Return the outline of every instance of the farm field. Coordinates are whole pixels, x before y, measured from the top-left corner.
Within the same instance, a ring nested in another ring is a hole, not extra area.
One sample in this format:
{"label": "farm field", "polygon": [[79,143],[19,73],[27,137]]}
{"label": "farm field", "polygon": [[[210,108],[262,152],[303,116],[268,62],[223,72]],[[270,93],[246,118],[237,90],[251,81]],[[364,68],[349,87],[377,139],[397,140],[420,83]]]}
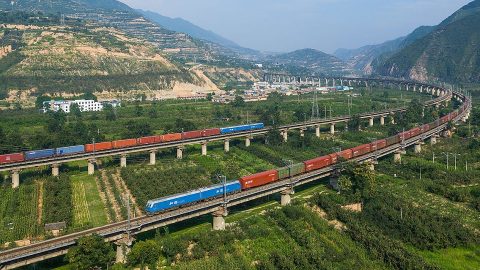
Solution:
{"label": "farm field", "polygon": [[98,192],[94,177],[83,174],[81,175],[74,175],[71,177],[73,192],[74,217],[73,219],[75,228],[96,227],[107,224],[107,218],[103,204]]}

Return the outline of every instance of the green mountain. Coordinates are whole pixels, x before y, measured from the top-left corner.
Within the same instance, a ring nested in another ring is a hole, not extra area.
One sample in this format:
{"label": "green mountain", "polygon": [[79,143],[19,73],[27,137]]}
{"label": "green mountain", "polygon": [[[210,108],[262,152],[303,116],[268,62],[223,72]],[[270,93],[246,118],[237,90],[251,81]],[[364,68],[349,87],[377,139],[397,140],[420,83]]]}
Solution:
{"label": "green mountain", "polygon": [[434,31],[422,38],[407,46],[397,53],[379,62],[375,67],[375,72],[380,75],[407,78],[424,81],[429,80],[438,80],[452,82],[480,82],[480,0],[477,0],[465,6],[437,26]]}

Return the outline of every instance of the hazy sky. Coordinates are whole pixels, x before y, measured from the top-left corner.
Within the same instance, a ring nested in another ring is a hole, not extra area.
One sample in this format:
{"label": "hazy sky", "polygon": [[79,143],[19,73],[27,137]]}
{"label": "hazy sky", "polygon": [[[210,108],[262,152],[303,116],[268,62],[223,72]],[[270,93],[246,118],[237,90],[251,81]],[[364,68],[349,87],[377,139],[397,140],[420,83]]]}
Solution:
{"label": "hazy sky", "polygon": [[211,30],[243,46],[264,51],[289,51],[309,47],[331,53],[338,48],[354,48],[369,44],[375,44],[407,34],[420,25],[435,25],[471,0],[119,0],[133,7],[155,11],[163,15],[171,17],[180,17],[206,29]]}

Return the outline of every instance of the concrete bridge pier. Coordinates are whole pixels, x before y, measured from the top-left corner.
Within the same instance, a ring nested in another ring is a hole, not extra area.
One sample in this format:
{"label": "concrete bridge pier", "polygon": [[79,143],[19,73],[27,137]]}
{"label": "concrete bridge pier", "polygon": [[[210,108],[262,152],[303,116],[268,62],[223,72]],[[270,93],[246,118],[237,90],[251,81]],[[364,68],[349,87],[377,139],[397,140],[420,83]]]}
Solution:
{"label": "concrete bridge pier", "polygon": [[177,159],[182,159],[183,157],[183,153],[184,147],[178,147],[177,150]]}
{"label": "concrete bridge pier", "polygon": [[385,118],[386,117],[382,116],[380,118],[380,125],[383,126],[385,125]]}
{"label": "concrete bridge pier", "polygon": [[12,181],[12,188],[15,189],[19,187],[20,181],[20,170],[16,169],[14,169],[14,171],[13,169],[11,173]]}
{"label": "concrete bridge pier", "polygon": [[335,125],[333,122],[330,126],[330,133],[331,135],[335,135]]}
{"label": "concrete bridge pier", "polygon": [[251,141],[252,137],[246,137],[245,141],[245,145],[246,147],[250,147],[251,143]]}
{"label": "concrete bridge pier", "polygon": [[224,150],[225,152],[229,152],[230,150],[230,140],[228,139],[226,139],[224,143]]}
{"label": "concrete bridge pier", "polygon": [[92,159],[88,160],[88,175],[93,175],[95,171],[95,165],[96,161],[95,159]]}
{"label": "concrete bridge pier", "polygon": [[405,154],[405,151],[403,150],[399,150],[395,152],[394,155],[394,163],[401,163],[402,158],[402,154]]}
{"label": "concrete bridge pier", "polygon": [[122,154],[120,157],[120,166],[123,168],[127,167],[127,158],[126,154]]}
{"label": "concrete bridge pier", "polygon": [[414,153],[417,154],[421,153],[422,149],[422,142],[417,142],[414,146]]}
{"label": "concrete bridge pier", "polygon": [[151,165],[155,165],[156,163],[156,152],[157,152],[156,150],[152,150],[151,152],[150,150],[150,157],[149,164]]}
{"label": "concrete bridge pier", "polygon": [[394,125],[395,123],[395,119],[394,115],[391,115],[391,124]]}
{"label": "concrete bridge pier", "polygon": [[281,133],[283,137],[283,141],[286,142],[288,141],[288,130],[283,130]]}
{"label": "concrete bridge pier", "polygon": [[305,137],[305,129],[303,128],[301,129],[300,130],[300,135],[301,137]]}
{"label": "concrete bridge pier", "polygon": [[369,119],[369,127],[373,127],[374,125],[374,118],[373,117]]}
{"label": "concrete bridge pier", "polygon": [[432,145],[432,146],[436,144],[437,142],[437,137],[438,136],[434,135],[430,138],[430,145]]}
{"label": "concrete bridge pier", "polygon": [[130,253],[133,243],[135,239],[130,236],[124,236],[123,238],[115,242],[116,246],[117,246],[116,251],[116,263],[122,263],[122,264],[126,263],[127,259],[127,255]]}
{"label": "concrete bridge pier", "polygon": [[316,137],[320,137],[320,126],[316,126],[315,128],[316,132]]}
{"label": "concrete bridge pier", "polygon": [[291,195],[295,194],[294,193],[293,187],[289,187],[281,192],[281,202],[280,200],[281,206],[286,206],[290,204],[291,202]]}
{"label": "concrete bridge pier", "polygon": [[201,145],[201,150],[202,156],[207,156],[207,142],[203,142]]}
{"label": "concrete bridge pier", "polygon": [[214,231],[223,230],[225,230],[226,227],[225,218],[228,214],[228,212],[226,208],[220,207],[218,210],[213,213],[212,212],[213,217],[212,228]]}
{"label": "concrete bridge pier", "polygon": [[59,176],[59,170],[60,164],[53,164],[52,167],[52,176],[56,176],[55,177]]}

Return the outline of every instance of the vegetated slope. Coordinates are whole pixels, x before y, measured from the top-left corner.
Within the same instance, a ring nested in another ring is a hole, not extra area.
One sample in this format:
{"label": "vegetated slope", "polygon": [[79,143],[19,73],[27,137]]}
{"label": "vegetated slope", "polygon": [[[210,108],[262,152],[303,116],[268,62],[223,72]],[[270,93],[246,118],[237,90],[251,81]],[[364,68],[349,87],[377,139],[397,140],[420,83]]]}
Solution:
{"label": "vegetated slope", "polygon": [[91,92],[137,90],[171,90],[182,84],[184,91],[193,88],[212,90],[215,86],[210,84],[208,79],[200,78],[195,74],[171,62],[162,56],[160,50],[140,40],[130,38],[123,33],[113,28],[96,28],[92,27],[76,28],[53,26],[43,26],[7,25],[0,29],[0,89],[5,94],[8,90],[10,95],[17,90],[32,90],[29,92],[46,93],[71,92],[81,93],[86,92]]}
{"label": "vegetated slope", "polygon": [[94,0],[16,0],[12,6],[9,1],[4,1],[0,2],[0,11],[42,12],[46,14],[54,14],[61,13],[67,18],[75,18],[89,21],[99,27],[112,26],[117,28],[129,35],[138,38],[144,39],[154,44],[160,49],[169,54],[172,59],[183,62],[187,62],[202,61],[216,63],[225,62],[228,64],[232,64],[236,62],[233,58],[238,57],[238,53],[216,43],[206,42],[192,37],[187,34],[168,30],[160,25],[144,17],[135,10],[124,4],[115,0],[100,1]]}
{"label": "vegetated slope", "polygon": [[430,26],[421,26],[415,30],[409,35],[385,42],[381,44],[364,46],[357,49],[339,49],[333,54],[337,57],[345,61],[353,68],[360,71],[364,74],[369,75],[373,73],[375,63],[387,58],[396,52],[433,31],[434,27]]}
{"label": "vegetated slope", "polygon": [[466,82],[480,82],[480,13],[474,13],[474,14],[446,25],[437,27],[435,31],[407,47],[384,62],[377,68],[377,72],[382,75],[399,77],[420,80],[439,80],[453,82],[459,81]]}
{"label": "vegetated slope", "polygon": [[276,55],[271,58],[271,64],[278,66],[284,66],[285,68],[292,67],[296,67],[302,69],[306,69],[310,71],[318,74],[341,75],[351,75],[355,74],[355,71],[348,67],[346,63],[336,57],[314,49],[304,49],[284,54]]}

